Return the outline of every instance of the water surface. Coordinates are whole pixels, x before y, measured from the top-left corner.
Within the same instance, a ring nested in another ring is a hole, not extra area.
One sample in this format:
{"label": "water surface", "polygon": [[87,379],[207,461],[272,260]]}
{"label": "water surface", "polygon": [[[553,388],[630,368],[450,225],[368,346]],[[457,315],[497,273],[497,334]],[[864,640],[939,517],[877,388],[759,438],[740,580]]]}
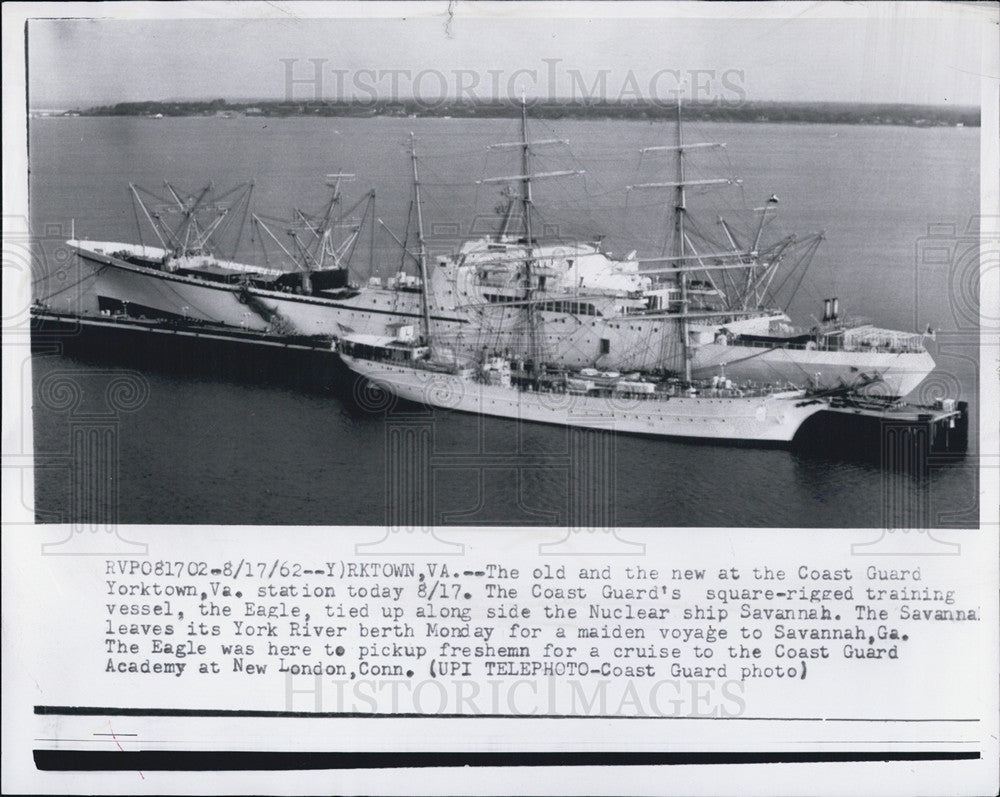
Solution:
{"label": "water surface", "polygon": [[[231,119],[56,118],[31,120],[31,222],[43,271],[35,290],[58,309],[94,309],[91,282],[60,245],[73,223],[78,236],[99,240],[136,240],[127,182],[158,189],[165,179],[192,191],[210,179],[220,188],[252,178],[256,206],[272,215],[288,214],[293,205],[318,209],[324,198],[323,174],[353,170],[359,179],[345,188],[353,198],[375,187],[377,214],[402,237],[409,208],[408,134],[412,129],[424,156],[425,222],[435,248],[452,249],[460,236],[494,218],[497,188],[469,183],[516,168],[484,147],[518,134],[510,120],[237,118]],[[977,381],[975,259],[968,256],[978,201],[978,129],[706,123],[689,126],[688,140],[727,141],[722,159],[691,165],[692,173],[738,175],[742,197],[727,196],[725,208],[754,207],[773,194],[780,196],[780,219],[767,235],[825,230],[826,238],[788,311],[809,325],[827,296],[839,296],[845,310],[903,330],[937,329],[937,340],[928,342],[939,368],[913,398],[953,397],[973,400],[973,438]],[[432,505],[435,523],[557,525],[610,517],[619,525],[877,527],[895,522],[888,508],[900,491],[923,495],[927,525],[975,526],[978,480],[973,460],[935,465],[925,480],[882,473],[877,465],[780,450],[733,448],[621,436],[613,443],[613,497],[588,504],[581,497],[592,485],[571,466],[572,441],[566,429],[434,412],[414,420],[429,425],[433,442]],[[128,523],[380,524],[386,521],[386,415],[359,407],[348,374],[310,390],[150,362],[137,369],[149,388],[142,408],[116,414],[118,520]],[[601,235],[610,251],[653,253],[663,244],[665,207],[658,197],[625,191],[627,184],[668,178],[670,164],[637,154],[640,148],[671,140],[672,130],[662,124],[608,121],[538,122],[536,135],[571,139],[571,149],[539,157],[538,169],[578,167],[584,176],[541,184],[538,197],[541,222],[565,237]],[[76,415],[35,401],[35,452],[57,464],[36,470],[36,510],[41,520],[71,519],[71,476],[56,460],[71,444]],[[95,399],[115,373],[136,368],[111,358],[36,354],[33,383],[56,371],[75,373]],[[356,280],[393,273],[404,259],[384,232],[371,253],[366,236],[352,264]],[[706,192],[690,199],[712,224],[724,201]],[[232,244],[239,257],[255,257],[256,243],[246,236]],[[401,405],[389,417],[410,420],[417,408]],[[750,231],[749,217],[732,216]],[[604,507],[589,516],[580,506]]]}

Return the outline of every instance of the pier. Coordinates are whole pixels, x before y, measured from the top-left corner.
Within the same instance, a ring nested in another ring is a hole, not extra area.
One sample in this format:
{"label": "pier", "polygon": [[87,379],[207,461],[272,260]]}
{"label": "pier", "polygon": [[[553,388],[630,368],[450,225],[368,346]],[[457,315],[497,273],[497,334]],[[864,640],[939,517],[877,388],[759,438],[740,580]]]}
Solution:
{"label": "pier", "polygon": [[[286,335],[252,331],[188,320],[136,318],[122,314],[79,315],[37,306],[31,312],[32,348],[35,354],[62,353],[88,358],[95,357],[134,367],[157,367],[222,377],[273,383],[302,388],[326,388],[352,376],[342,365],[330,336]],[[804,454],[852,459],[861,458],[881,464],[885,468],[910,470],[934,455],[964,456],[968,448],[969,402],[944,398],[927,407],[894,400],[844,393],[828,399],[829,407],[806,420],[794,438],[791,449]]]}
{"label": "pier", "polygon": [[256,382],[273,383],[308,389],[323,389],[345,375],[329,336],[273,334],[183,319],[137,318],[122,314],[71,314],[37,306],[31,310],[31,339],[33,354],[66,354],[87,358],[97,358],[137,368],[146,367]]}
{"label": "pier", "polygon": [[793,443],[797,450],[836,457],[863,458],[881,463],[884,467],[912,469],[932,455],[964,455],[968,449],[969,421],[969,402],[941,398],[932,405],[917,405],[899,401],[846,394],[832,400],[829,408],[807,420],[799,430]]}

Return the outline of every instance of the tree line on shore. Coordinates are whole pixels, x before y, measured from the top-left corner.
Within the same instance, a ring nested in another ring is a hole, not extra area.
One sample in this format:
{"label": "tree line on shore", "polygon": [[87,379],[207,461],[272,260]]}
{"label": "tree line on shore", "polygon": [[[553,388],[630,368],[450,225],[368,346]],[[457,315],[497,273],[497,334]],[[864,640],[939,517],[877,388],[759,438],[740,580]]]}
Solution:
{"label": "tree line on shore", "polygon": [[[350,117],[394,116],[401,117],[498,118],[513,117],[520,113],[519,101],[476,101],[442,100],[427,102],[417,100],[333,101],[284,101],[228,102],[222,98],[209,101],[159,101],[127,102],[69,111],[65,115],[165,117],[190,116],[256,116],[279,117],[309,116]],[[685,106],[685,118],[694,121],[779,122],[844,124],[877,124],[927,126],[980,126],[980,110],[974,107],[816,102],[718,102],[691,102]],[[528,100],[532,117],[546,119],[587,119],[656,120],[673,118],[676,109],[666,101],[577,101],[557,100]]]}

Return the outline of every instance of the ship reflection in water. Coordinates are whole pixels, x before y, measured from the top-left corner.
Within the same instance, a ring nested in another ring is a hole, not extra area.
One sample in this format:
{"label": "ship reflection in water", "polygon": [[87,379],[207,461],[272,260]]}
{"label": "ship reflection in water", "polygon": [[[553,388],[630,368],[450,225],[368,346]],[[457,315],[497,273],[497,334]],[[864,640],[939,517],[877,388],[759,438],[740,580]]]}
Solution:
{"label": "ship reflection in water", "polygon": [[[815,444],[790,450],[709,445],[452,412],[401,400],[352,375],[330,352],[279,352],[246,358],[203,340],[192,346],[136,344],[117,337],[94,345],[78,332],[61,341],[68,354],[51,354],[59,335],[37,335],[33,361],[37,515],[40,522],[113,518],[121,523],[389,525],[443,528],[452,525],[502,525],[606,528],[626,526],[728,526],[897,527],[946,525],[927,515],[927,506],[972,507],[968,522],[975,520],[975,494],[970,488],[970,461],[951,455],[928,457],[926,473],[882,468],[878,457],[848,457]],[[97,419],[115,435],[114,458],[103,472],[118,474],[114,492],[95,490],[80,503],[79,479],[65,465],[83,418]],[[112,386],[131,381],[140,400],[123,410],[107,405]],[[66,382],[72,382],[73,407],[64,402]]]}

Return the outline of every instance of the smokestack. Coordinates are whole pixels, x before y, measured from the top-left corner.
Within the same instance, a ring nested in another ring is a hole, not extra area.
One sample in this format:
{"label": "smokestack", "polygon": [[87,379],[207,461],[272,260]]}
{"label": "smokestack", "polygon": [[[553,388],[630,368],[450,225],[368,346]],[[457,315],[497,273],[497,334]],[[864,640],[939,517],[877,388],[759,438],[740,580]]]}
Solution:
{"label": "smokestack", "polygon": [[839,298],[834,297],[832,301],[832,313],[831,320],[835,320],[839,318]]}
{"label": "smokestack", "polygon": [[832,299],[824,299],[824,305],[823,322],[827,322],[831,319],[832,309]]}

